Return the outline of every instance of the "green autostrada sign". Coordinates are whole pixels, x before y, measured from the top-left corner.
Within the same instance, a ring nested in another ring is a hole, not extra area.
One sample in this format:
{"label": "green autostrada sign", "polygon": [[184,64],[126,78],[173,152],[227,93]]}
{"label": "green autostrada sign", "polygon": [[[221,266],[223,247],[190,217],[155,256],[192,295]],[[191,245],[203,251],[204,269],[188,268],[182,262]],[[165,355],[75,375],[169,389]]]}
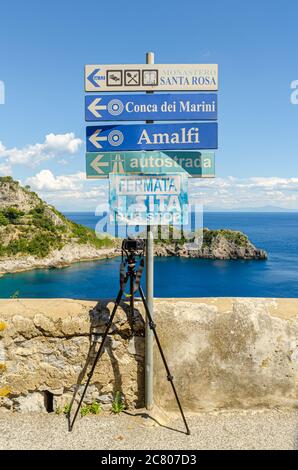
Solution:
{"label": "green autostrada sign", "polygon": [[194,177],[203,178],[215,176],[215,157],[214,152],[206,151],[166,151],[162,152],[158,151],[141,151],[136,152],[88,152],[86,155],[86,168],[87,178],[106,178],[111,174],[153,174],[184,173]]}

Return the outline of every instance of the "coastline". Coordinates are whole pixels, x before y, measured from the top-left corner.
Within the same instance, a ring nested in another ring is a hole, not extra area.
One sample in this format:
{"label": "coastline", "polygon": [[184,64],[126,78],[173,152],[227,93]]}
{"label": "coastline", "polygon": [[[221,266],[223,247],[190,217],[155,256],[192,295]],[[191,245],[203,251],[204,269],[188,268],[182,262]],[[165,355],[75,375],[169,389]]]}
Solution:
{"label": "coastline", "polygon": [[7,274],[11,274],[35,270],[42,269],[61,269],[72,265],[72,264],[91,261],[94,261],[116,257],[120,254],[116,247],[100,249],[96,249],[90,246],[78,245],[65,245],[62,250],[54,250],[50,256],[43,258],[39,258],[31,256],[21,257],[13,259],[9,258],[5,259],[0,259],[0,278]]}

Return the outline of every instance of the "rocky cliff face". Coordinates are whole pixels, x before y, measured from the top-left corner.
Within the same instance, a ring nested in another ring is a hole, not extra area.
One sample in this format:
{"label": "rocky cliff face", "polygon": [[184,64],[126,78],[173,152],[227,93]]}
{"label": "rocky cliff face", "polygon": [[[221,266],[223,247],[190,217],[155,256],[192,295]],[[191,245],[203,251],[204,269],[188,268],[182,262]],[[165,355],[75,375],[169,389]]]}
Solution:
{"label": "rocky cliff face", "polygon": [[36,268],[62,266],[78,261],[101,258],[114,255],[115,249],[114,242],[111,238],[98,239],[92,230],[72,222],[54,208],[43,201],[28,187],[22,187],[10,177],[1,177],[0,182],[0,274]]}
{"label": "rocky cliff face", "polygon": [[9,177],[0,178],[0,210],[7,209],[12,207],[23,211],[27,213],[42,202],[40,198],[33,192],[26,188],[21,187],[16,181],[14,181]]}
{"label": "rocky cliff face", "polygon": [[173,256],[212,259],[258,259],[262,260],[267,259],[267,254],[264,250],[256,248],[243,233],[237,231],[227,230],[212,230],[204,229],[198,238],[199,243],[197,247],[191,243],[180,241],[160,241],[155,244],[155,256]]}

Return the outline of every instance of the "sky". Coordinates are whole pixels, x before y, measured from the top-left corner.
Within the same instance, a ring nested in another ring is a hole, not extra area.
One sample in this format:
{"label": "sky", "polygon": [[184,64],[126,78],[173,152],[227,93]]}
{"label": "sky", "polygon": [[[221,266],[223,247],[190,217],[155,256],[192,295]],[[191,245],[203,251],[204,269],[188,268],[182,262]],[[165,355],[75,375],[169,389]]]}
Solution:
{"label": "sky", "polygon": [[298,104],[294,104],[298,96],[290,85],[298,87],[298,36],[297,27],[298,5],[295,0],[242,2],[231,0],[214,0],[210,2],[198,0],[154,0],[142,2],[136,0],[86,3],[81,0],[53,0],[47,3],[34,0],[2,0],[0,7],[0,175],[10,174],[24,184],[28,184],[50,203],[62,210],[83,210],[94,211],[96,206],[108,198],[108,180],[89,181],[85,177],[84,64],[144,63],[147,50],[155,52],[155,63],[219,63],[219,147],[216,153],[216,178],[212,180],[193,179],[189,183],[189,192],[193,202],[202,202],[207,206],[221,209],[272,206],[298,210]]}

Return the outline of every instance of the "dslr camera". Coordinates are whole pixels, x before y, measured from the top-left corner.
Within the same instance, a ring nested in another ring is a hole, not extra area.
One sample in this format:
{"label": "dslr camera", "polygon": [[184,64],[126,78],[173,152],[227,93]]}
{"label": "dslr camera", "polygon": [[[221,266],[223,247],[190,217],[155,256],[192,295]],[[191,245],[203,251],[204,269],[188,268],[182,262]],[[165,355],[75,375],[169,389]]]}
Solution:
{"label": "dslr camera", "polygon": [[135,252],[144,251],[145,245],[145,241],[142,239],[131,239],[127,238],[129,239],[124,239],[122,243],[122,250],[126,251],[127,252]]}

